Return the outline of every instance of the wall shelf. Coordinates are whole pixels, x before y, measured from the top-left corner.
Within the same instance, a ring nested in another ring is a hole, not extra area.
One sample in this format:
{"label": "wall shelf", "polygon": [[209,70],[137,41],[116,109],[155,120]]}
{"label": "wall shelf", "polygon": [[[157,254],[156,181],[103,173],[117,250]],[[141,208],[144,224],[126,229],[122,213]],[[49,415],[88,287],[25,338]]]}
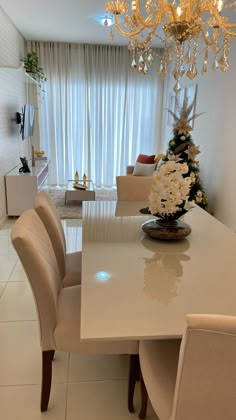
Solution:
{"label": "wall shelf", "polygon": [[21,72],[23,76],[25,76],[28,82],[33,84],[38,85],[38,83],[30,74],[25,71],[23,64],[17,65],[19,66],[13,65],[1,65],[0,63],[0,69],[10,70],[19,71]]}
{"label": "wall shelf", "polygon": [[29,73],[25,72],[24,71],[25,76],[29,79],[30,82],[35,84],[38,85],[38,83]]}

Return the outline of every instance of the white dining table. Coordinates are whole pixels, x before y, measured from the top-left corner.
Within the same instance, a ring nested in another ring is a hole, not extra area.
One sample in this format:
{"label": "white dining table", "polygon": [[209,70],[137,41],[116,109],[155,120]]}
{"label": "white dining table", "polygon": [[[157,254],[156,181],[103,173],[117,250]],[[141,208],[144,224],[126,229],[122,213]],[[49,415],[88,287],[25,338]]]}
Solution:
{"label": "white dining table", "polygon": [[187,238],[176,241],[165,241],[148,238],[141,229],[142,223],[154,216],[140,214],[139,210],[148,204],[140,202],[108,202],[97,201],[83,203],[82,275],[81,306],[81,340],[153,339],[158,338],[174,338],[182,336],[186,314],[195,313],[236,315],[236,234],[207,212],[196,206],[182,218],[192,227],[192,232]]}

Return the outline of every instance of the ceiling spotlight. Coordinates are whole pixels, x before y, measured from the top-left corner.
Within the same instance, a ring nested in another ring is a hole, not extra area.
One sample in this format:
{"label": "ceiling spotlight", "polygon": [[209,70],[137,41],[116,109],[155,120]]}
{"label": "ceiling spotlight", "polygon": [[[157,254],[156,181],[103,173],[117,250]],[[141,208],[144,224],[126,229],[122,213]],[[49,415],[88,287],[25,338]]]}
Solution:
{"label": "ceiling spotlight", "polygon": [[101,26],[108,27],[114,24],[114,19],[112,14],[104,14],[106,15],[98,16],[96,20],[97,20],[97,21]]}

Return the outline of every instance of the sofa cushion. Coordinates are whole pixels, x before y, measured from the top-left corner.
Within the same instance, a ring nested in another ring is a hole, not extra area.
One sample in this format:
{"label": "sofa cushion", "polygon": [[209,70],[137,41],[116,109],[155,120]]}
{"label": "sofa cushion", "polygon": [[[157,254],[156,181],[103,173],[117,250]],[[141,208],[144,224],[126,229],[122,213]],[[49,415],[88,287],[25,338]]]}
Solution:
{"label": "sofa cushion", "polygon": [[153,164],[155,161],[155,155],[151,155],[139,154],[138,159],[137,157],[137,162],[144,164]]}
{"label": "sofa cushion", "polygon": [[156,168],[156,164],[145,164],[138,162],[136,162],[133,173],[134,176],[152,176]]}

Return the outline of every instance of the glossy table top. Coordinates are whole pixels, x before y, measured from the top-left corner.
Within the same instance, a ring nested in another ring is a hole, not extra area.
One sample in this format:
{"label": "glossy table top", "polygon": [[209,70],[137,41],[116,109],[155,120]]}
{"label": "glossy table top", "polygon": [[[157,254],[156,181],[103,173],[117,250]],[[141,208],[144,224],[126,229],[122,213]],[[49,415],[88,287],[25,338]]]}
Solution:
{"label": "glossy table top", "polygon": [[162,338],[181,337],[185,324],[185,315],[191,313],[210,313],[230,315],[236,315],[236,235],[216,219],[197,206],[185,215],[184,219],[192,228],[192,232],[187,238],[180,241],[164,241],[148,238],[141,229],[142,223],[154,216],[140,215],[139,210],[148,203],[96,201],[83,203],[82,287],[81,310],[81,339],[92,340]]}

